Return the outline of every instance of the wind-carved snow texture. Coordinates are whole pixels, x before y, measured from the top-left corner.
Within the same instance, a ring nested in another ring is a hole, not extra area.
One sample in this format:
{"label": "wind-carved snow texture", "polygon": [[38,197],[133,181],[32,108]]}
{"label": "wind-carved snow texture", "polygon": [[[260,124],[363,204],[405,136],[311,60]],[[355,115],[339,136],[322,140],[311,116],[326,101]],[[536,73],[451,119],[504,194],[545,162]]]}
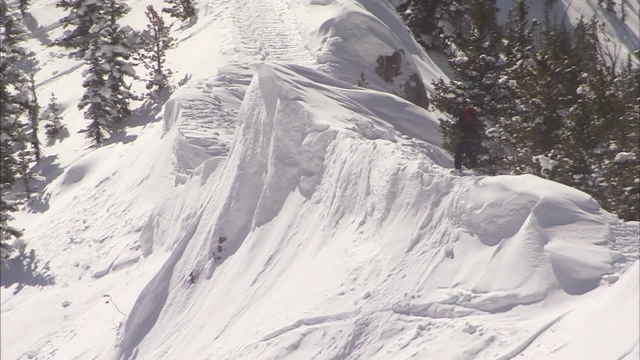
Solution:
{"label": "wind-carved snow texture", "polygon": [[246,69],[238,68],[221,69],[217,77],[207,80],[194,81],[179,89],[165,105],[165,132],[169,132],[173,129],[177,129],[178,133],[174,145],[175,166],[177,171],[182,174],[188,174],[205,161],[217,157],[227,157],[235,132],[239,107],[250,79]]}
{"label": "wind-carved snow texture", "polygon": [[[153,241],[163,241],[160,237],[182,234],[166,264],[140,295],[127,320],[119,341],[119,358],[126,359],[135,355],[147,357],[276,358],[285,354],[301,356],[311,350],[336,359],[402,357],[416,351],[422,357],[451,355],[430,343],[471,335],[459,353],[508,358],[518,355],[565,314],[560,310],[523,321],[515,307],[543,302],[551,292],[580,295],[597,287],[621,255],[600,246],[610,240],[609,221],[590,197],[578,191],[531,176],[486,178],[451,176],[443,166],[451,166],[450,158],[429,142],[401,138],[389,124],[370,112],[363,114],[352,110],[390,101],[388,94],[372,93],[364,98],[359,90],[307,68],[260,64],[242,102],[238,128],[228,157],[203,179],[202,172],[194,171],[184,184],[184,196],[156,221],[158,230],[174,228],[176,219],[184,231],[172,235],[160,230]],[[162,341],[188,329],[210,326],[209,331],[181,344]],[[321,269],[329,263],[334,268],[331,274],[345,275],[328,279]],[[387,348],[376,347],[380,334],[386,334]],[[330,101],[334,105],[330,117],[321,111]],[[394,119],[398,125],[411,122],[407,115]],[[436,132],[438,122],[434,120],[426,128]],[[403,100],[397,99],[388,105],[396,109]],[[416,329],[408,340],[405,327]],[[484,319],[491,313],[491,325]],[[267,307],[269,315],[258,310]]]}

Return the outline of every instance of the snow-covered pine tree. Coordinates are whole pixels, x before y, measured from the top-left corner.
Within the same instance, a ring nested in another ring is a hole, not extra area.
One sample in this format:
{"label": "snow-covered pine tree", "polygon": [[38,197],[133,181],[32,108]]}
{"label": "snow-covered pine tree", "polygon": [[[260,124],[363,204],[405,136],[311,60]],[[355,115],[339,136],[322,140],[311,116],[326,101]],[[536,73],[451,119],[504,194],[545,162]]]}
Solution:
{"label": "snow-covered pine tree", "polygon": [[35,81],[35,70],[33,70],[28,73],[28,92],[27,101],[24,105],[28,113],[29,123],[26,137],[30,142],[33,158],[38,163],[42,155],[41,145],[38,133],[39,133],[40,107],[38,102]]}
{"label": "snow-covered pine tree", "polygon": [[169,14],[170,17],[176,18],[184,22],[193,18],[196,14],[196,9],[193,0],[165,0],[164,2],[170,6],[162,9],[162,12]]}
{"label": "snow-covered pine tree", "polygon": [[[564,125],[564,115],[575,102],[578,70],[571,59],[572,45],[570,32],[561,25],[547,27],[542,30],[543,40],[535,52],[533,66],[528,69],[533,72],[518,79],[518,92],[519,104],[523,110],[518,120],[520,124],[519,130],[514,130],[512,134],[523,150],[529,152],[529,157],[523,152],[520,168],[528,169],[527,161],[531,161],[535,157],[542,156],[560,162],[565,161],[552,153],[562,138],[562,129]],[[551,169],[534,166],[536,172],[540,171],[545,176],[553,176]]]}
{"label": "snow-covered pine tree", "polygon": [[141,37],[142,44],[139,56],[142,63],[149,72],[149,79],[146,86],[147,89],[152,91],[160,91],[168,85],[168,78],[172,75],[172,71],[165,66],[166,60],[166,52],[175,46],[175,40],[170,34],[171,26],[166,26],[162,16],[154,9],[152,5],[149,5],[145,13],[149,21],[147,25],[147,29],[142,32]]}
{"label": "snow-covered pine tree", "polygon": [[528,131],[532,124],[524,122],[525,118],[523,114],[526,110],[520,101],[519,94],[522,90],[518,87],[526,80],[534,76],[534,44],[533,35],[538,22],[529,23],[528,18],[529,9],[525,1],[519,0],[509,12],[509,17],[504,32],[504,52],[506,59],[506,65],[502,76],[496,84],[500,95],[496,100],[496,107],[499,115],[496,119],[499,130],[498,134],[505,154],[503,165],[513,171],[520,173],[532,172],[531,155],[529,151]]}
{"label": "snow-covered pine tree", "polygon": [[95,143],[100,144],[111,131],[113,124],[112,119],[117,115],[113,105],[110,101],[111,97],[111,92],[107,85],[108,71],[102,61],[101,52],[100,48],[91,48],[86,55],[84,60],[88,67],[83,73],[84,78],[83,85],[85,91],[78,105],[79,110],[86,109],[84,115],[90,122],[87,128],[85,129],[87,137],[92,139]]}
{"label": "snow-covered pine tree", "polygon": [[[617,54],[612,54],[601,45],[609,43],[602,25],[594,18],[589,21],[580,19],[576,25],[574,33],[574,56],[580,70],[576,104],[570,108],[565,117],[566,124],[562,131],[564,140],[555,152],[566,161],[558,169],[557,180],[580,189],[590,194],[605,208],[626,220],[640,220],[640,175],[638,171],[640,164],[640,122],[640,70],[628,57],[626,65],[621,69],[617,69]],[[613,2],[606,1],[607,10],[613,10]]]}
{"label": "snow-covered pine tree", "polygon": [[42,120],[46,122],[44,126],[46,135],[49,143],[53,143],[58,137],[65,127],[62,123],[62,118],[60,114],[61,113],[59,104],[57,103],[57,99],[54,93],[52,93],[47,108],[43,111],[42,116]]}
{"label": "snow-covered pine tree", "polygon": [[28,9],[31,4],[32,0],[19,0],[19,9],[22,15],[24,16],[26,13]]}
{"label": "snow-covered pine tree", "polygon": [[25,140],[22,135],[23,124],[21,118],[26,110],[20,105],[24,100],[22,90],[28,82],[26,75],[16,65],[22,57],[27,56],[27,51],[19,44],[27,38],[26,28],[10,9],[6,1],[2,0],[0,4],[0,138],[0,261],[10,256],[12,249],[12,242],[21,236],[21,232],[8,224],[13,218],[10,213],[17,210],[16,204],[8,198],[7,194],[19,175],[20,163],[18,157],[18,153],[25,144]]}
{"label": "snow-covered pine tree", "polygon": [[33,162],[39,162],[42,155],[38,133],[39,129],[39,117],[40,107],[37,100],[37,95],[35,87],[34,70],[29,70],[31,71],[27,74],[28,82],[25,89],[21,89],[22,97],[20,104],[25,110],[27,118],[21,131],[20,137],[22,140],[19,144],[19,150],[17,153],[18,163],[18,172],[24,183],[24,195],[28,200],[35,190],[32,185],[34,174],[31,170]]}
{"label": "snow-covered pine tree", "polygon": [[462,8],[457,0],[408,0],[400,5],[397,9],[408,27],[415,35],[416,40],[426,49],[446,50],[446,39],[452,34],[446,34],[445,29],[445,25],[452,16],[460,15]]}
{"label": "snow-covered pine tree", "polygon": [[118,21],[126,15],[131,10],[128,5],[117,0],[106,0],[105,8],[106,26],[103,30],[103,44],[102,48],[106,67],[110,70],[107,79],[107,85],[111,91],[111,101],[115,105],[116,113],[114,120],[115,123],[121,123],[131,114],[130,105],[130,101],[139,99],[131,90],[131,85],[128,81],[132,80],[137,78],[134,67],[136,64],[132,56],[136,53],[137,49],[135,45],[134,32],[130,26],[120,27]]}
{"label": "snow-covered pine tree", "polygon": [[[496,122],[495,115],[496,97],[500,95],[496,86],[505,64],[500,52],[501,46],[501,36],[496,20],[497,9],[492,1],[484,0],[471,3],[466,14],[467,21],[458,30],[455,42],[450,50],[449,64],[455,75],[455,79],[449,82],[442,80],[433,83],[435,94],[432,98],[432,102],[436,108],[457,117],[460,109],[471,102],[479,111],[481,118],[486,126],[494,126]],[[458,140],[458,133],[453,123],[447,120],[441,119],[441,130],[444,140],[444,147],[452,153]],[[479,160],[479,167],[494,167],[497,154],[489,155],[489,149],[485,149],[484,153]],[[483,131],[483,143],[488,144],[487,136]]]}
{"label": "snow-covered pine tree", "polygon": [[83,60],[88,67],[83,73],[84,79],[83,86],[86,90],[78,105],[79,109],[85,109],[85,117],[91,122],[86,129],[87,136],[99,144],[106,138],[107,133],[111,132],[116,124],[123,122],[131,113],[129,106],[131,100],[137,99],[130,89],[130,85],[126,83],[127,78],[136,78],[131,56],[134,52],[131,39],[132,29],[128,27],[121,28],[117,22],[131,10],[128,6],[115,0],[101,2],[102,7],[98,13],[102,15],[88,31],[92,34],[91,40]]}
{"label": "snow-covered pine tree", "polygon": [[79,58],[83,58],[94,37],[100,34],[89,30],[94,26],[101,27],[100,21],[104,19],[102,14],[103,6],[102,1],[92,0],[61,0],[55,5],[68,13],[58,21],[64,29],[71,28],[63,32],[61,37],[53,41],[51,45],[76,50],[73,54]]}
{"label": "snow-covered pine tree", "polygon": [[11,213],[17,211],[17,207],[15,203],[7,200],[3,197],[0,200],[0,267],[4,266],[4,261],[10,257],[14,249],[13,246],[13,241],[22,237],[22,232],[9,224],[14,219]]}
{"label": "snow-covered pine tree", "polygon": [[360,76],[357,82],[356,86],[363,88],[366,88],[369,84],[369,83],[366,79],[364,71],[361,71]]}
{"label": "snow-covered pine tree", "polygon": [[[601,193],[604,208],[610,209],[621,218],[628,221],[640,221],[640,175],[637,171],[640,166],[640,109],[640,68],[632,62],[630,55],[624,67],[613,82],[612,92],[616,101],[612,104],[614,111],[622,113],[616,124],[610,124],[609,142],[604,155],[605,159],[602,166]],[[631,172],[630,169],[637,169]]]}
{"label": "snow-covered pine tree", "polygon": [[553,175],[554,180],[567,184],[589,193],[597,198],[599,178],[602,174],[601,165],[606,146],[608,127],[619,120],[620,113],[614,109],[609,109],[614,100],[610,91],[613,79],[608,65],[602,61],[600,43],[598,36],[598,22],[595,18],[588,22],[583,19],[579,19],[572,34],[573,42],[571,52],[565,61],[572,66],[563,74],[573,77],[565,79],[566,83],[572,85],[574,89],[566,89],[571,92],[567,106],[563,109],[564,119],[560,140],[554,147],[554,155],[558,160],[562,159]]}

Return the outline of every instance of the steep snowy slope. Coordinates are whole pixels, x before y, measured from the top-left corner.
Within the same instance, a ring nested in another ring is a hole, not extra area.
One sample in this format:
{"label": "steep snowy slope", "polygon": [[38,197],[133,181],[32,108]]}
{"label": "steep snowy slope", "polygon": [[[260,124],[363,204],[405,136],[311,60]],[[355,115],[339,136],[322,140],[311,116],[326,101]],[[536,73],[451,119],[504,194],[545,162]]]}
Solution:
{"label": "steep snowy slope", "polygon": [[[566,306],[572,295],[582,295],[600,286],[602,276],[614,272],[612,265],[621,255],[600,246],[610,239],[609,219],[586,194],[533,177],[459,178],[446,173],[451,161],[431,144],[403,140],[374,115],[353,112],[353,102],[370,109],[381,103],[396,110],[405,105],[387,95],[355,89],[302,67],[261,65],[243,100],[238,131],[227,161],[212,171],[207,164],[186,182],[184,200],[171,204],[155,222],[159,233],[144,238],[164,242],[165,229],[184,228],[169,261],[142,292],[125,323],[118,344],[119,358],[209,358],[213,359],[330,358],[487,358],[516,355],[541,332],[555,324],[571,309]],[[624,343],[625,349],[613,348],[605,355],[618,357],[638,342],[633,334]],[[635,318],[626,318],[617,325],[633,332]]]}
{"label": "steep snowy slope", "polygon": [[[444,73],[417,46],[386,0],[263,0],[201,0],[197,22],[191,25],[173,24],[179,47],[169,55],[176,88],[166,103],[143,102],[128,127],[100,147],[92,147],[77,131],[87,125],[75,105],[81,93],[81,65],[42,46],[62,32],[54,21],[61,15],[53,0],[34,1],[30,28],[35,34],[29,45],[37,50],[43,67],[37,78],[42,100],[55,90],[63,105],[71,136],[47,148],[42,171],[41,193],[16,216],[16,225],[25,228],[25,239],[38,254],[41,267],[16,275],[1,295],[2,359],[503,359],[513,358],[598,359],[638,359],[638,223],[620,223],[581,192],[530,176],[485,178],[450,176],[451,158],[438,147],[441,141],[435,114],[394,95],[402,81],[387,83],[375,74],[376,58],[402,48],[407,72],[420,71],[426,84]],[[162,8],[161,1],[130,1],[133,10],[126,20],[139,29],[146,21],[142,12],[148,3]],[[46,261],[56,282],[37,281]],[[355,88],[360,71],[364,71],[371,89]],[[584,11],[591,2],[578,2],[571,11]],[[637,10],[628,24],[637,24]]]}

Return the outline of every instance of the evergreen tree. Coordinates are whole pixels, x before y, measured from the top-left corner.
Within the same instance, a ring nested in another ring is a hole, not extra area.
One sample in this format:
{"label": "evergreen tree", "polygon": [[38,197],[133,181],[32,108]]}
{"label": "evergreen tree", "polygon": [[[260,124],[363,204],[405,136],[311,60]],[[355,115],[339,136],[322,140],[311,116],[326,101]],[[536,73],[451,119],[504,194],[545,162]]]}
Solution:
{"label": "evergreen tree", "polygon": [[528,125],[524,116],[526,111],[518,95],[522,92],[521,86],[529,79],[534,76],[534,45],[533,34],[538,23],[529,24],[528,17],[528,7],[524,1],[519,0],[510,11],[504,34],[504,52],[506,59],[506,65],[501,79],[497,84],[498,88],[502,95],[497,99],[495,107],[498,111],[497,122],[504,155],[502,165],[517,173],[529,172],[531,157],[526,141],[520,138],[527,135],[526,129]]}
{"label": "evergreen tree", "polygon": [[170,26],[166,26],[163,19],[150,4],[145,13],[149,21],[147,25],[147,29],[141,33],[142,47],[140,53],[140,59],[144,66],[149,72],[150,81],[149,79],[146,86],[147,90],[155,90],[160,91],[168,85],[168,79],[172,74],[171,70],[165,67],[166,59],[166,52],[175,46],[175,39],[170,36]]}
{"label": "evergreen tree", "polygon": [[433,49],[444,50],[446,47],[446,42],[448,35],[445,31],[445,23],[455,14],[459,14],[462,10],[456,11],[459,0],[408,0],[399,6],[397,10],[401,15],[409,29],[415,34],[418,42],[426,49]]}
{"label": "evergreen tree", "polygon": [[66,16],[59,20],[60,23],[64,29],[71,28],[65,31],[61,37],[53,41],[52,45],[74,50],[78,50],[72,54],[80,58],[84,57],[87,50],[95,37],[99,36],[99,32],[91,31],[92,27],[96,26],[99,28],[103,26],[102,21],[104,21],[102,12],[104,7],[102,1],[86,0],[61,0],[55,5],[63,10],[68,12]]}
{"label": "evergreen tree", "polygon": [[62,118],[60,115],[61,111],[56,97],[54,93],[52,93],[49,103],[42,115],[42,119],[46,122],[44,126],[46,135],[48,140],[52,143],[59,136],[61,132],[65,127],[62,123]]}
{"label": "evergreen tree", "polygon": [[5,200],[3,196],[0,200],[0,266],[4,265],[4,261],[10,257],[13,251],[12,241],[22,237],[22,232],[9,224],[14,219],[11,213],[17,211],[16,203]]}
{"label": "evergreen tree", "polygon": [[19,0],[19,9],[23,17],[26,13],[28,9],[31,4],[31,0]]}
{"label": "evergreen tree", "polygon": [[107,26],[104,29],[104,36],[102,48],[105,64],[109,71],[107,79],[107,85],[111,93],[111,100],[116,111],[116,116],[112,119],[116,123],[121,123],[131,114],[130,105],[130,101],[139,99],[131,91],[131,87],[127,80],[137,78],[134,68],[135,63],[131,56],[137,51],[134,36],[135,32],[129,27],[120,27],[118,21],[126,15],[130,10],[129,6],[116,0],[107,0],[105,14]]}
{"label": "evergreen tree", "polygon": [[[550,24],[547,12],[545,26],[527,23],[528,9],[524,1],[517,1],[503,30],[496,30],[493,1],[478,1],[462,5],[465,10],[462,17],[447,15],[455,36],[450,41],[449,65],[456,78],[448,83],[441,79],[434,83],[435,95],[432,102],[438,109],[456,116],[457,109],[471,102],[478,108],[490,135],[500,137],[502,148],[494,148],[491,157],[501,166],[515,172],[538,173],[551,179],[584,191],[592,196],[605,208],[628,220],[638,220],[640,216],[640,122],[640,71],[629,58],[623,70],[618,67],[618,49],[614,46],[612,51],[602,25],[595,19],[578,19],[573,32],[561,25]],[[453,153],[457,132],[449,121],[440,120],[445,148]],[[421,2],[411,1],[406,15],[417,16],[413,7]]]}
{"label": "evergreen tree", "polygon": [[35,84],[35,75],[33,71],[28,74],[28,93],[27,102],[23,105],[26,109],[28,113],[29,123],[26,137],[29,141],[31,146],[33,159],[37,162],[41,159],[42,153],[40,146],[41,145],[38,134],[39,130],[40,111],[40,107],[38,103],[37,94]]}
{"label": "evergreen tree", "polygon": [[135,78],[135,73],[131,59],[131,55],[134,51],[131,44],[133,31],[129,27],[121,28],[117,22],[131,10],[126,4],[119,3],[115,0],[110,0],[102,3],[103,7],[100,11],[101,16],[98,20],[97,24],[90,29],[92,36],[84,61],[88,67],[83,74],[85,78],[83,84],[85,91],[78,105],[79,109],[85,109],[85,116],[90,122],[85,130],[87,136],[99,144],[106,138],[107,133],[111,132],[116,124],[123,122],[131,113],[129,106],[131,100],[137,99],[126,82],[126,78]]}
{"label": "evergreen tree", "polygon": [[[543,31],[544,41],[535,53],[530,73],[526,77],[518,78],[518,92],[519,104],[523,110],[518,117],[519,125],[511,134],[519,145],[523,152],[522,161],[519,165],[520,169],[528,171],[531,159],[536,156],[543,156],[561,161],[553,152],[557,144],[562,141],[562,130],[564,126],[564,115],[575,102],[576,93],[579,70],[575,67],[571,58],[572,46],[570,34],[562,25],[549,27]],[[547,176],[552,176],[551,172],[542,172]]]}
{"label": "evergreen tree", "polygon": [[169,14],[170,17],[176,18],[182,21],[186,21],[192,19],[196,14],[196,9],[193,0],[165,0],[164,2],[170,6],[162,9],[162,12]]}
{"label": "evergreen tree", "polygon": [[572,65],[570,71],[564,71],[573,79],[566,79],[567,83],[573,85],[572,96],[564,114],[564,123],[560,132],[562,137],[555,147],[554,156],[562,161],[553,175],[553,179],[587,192],[595,196],[598,190],[598,179],[601,175],[602,155],[605,151],[604,145],[606,140],[607,127],[618,121],[620,113],[614,109],[610,109],[614,100],[609,90],[612,84],[611,72],[600,56],[601,49],[598,34],[598,22],[594,18],[590,23],[580,18],[573,33],[573,45],[567,62]]}
{"label": "evergreen tree", "polygon": [[113,124],[112,119],[116,116],[116,112],[113,108],[113,104],[110,102],[111,98],[110,90],[107,86],[108,71],[101,61],[98,49],[90,49],[84,61],[88,64],[88,69],[84,71],[85,78],[82,85],[86,89],[78,105],[79,109],[86,109],[84,115],[90,122],[86,130],[86,136],[98,144],[102,143],[106,137],[107,133],[111,132]]}
{"label": "evergreen tree", "polygon": [[365,88],[369,85],[369,83],[366,79],[364,71],[361,71],[360,76],[356,84],[358,87]]}
{"label": "evergreen tree", "polygon": [[612,78],[607,75],[612,73],[608,70],[602,70],[601,80],[591,75],[590,80],[590,88],[587,94],[589,98],[591,106],[589,110],[592,115],[592,126],[598,143],[593,153],[588,159],[595,188],[586,190],[606,208],[619,215],[624,220],[640,220],[640,183],[637,171],[640,165],[640,135],[638,119],[640,119],[640,69],[633,64],[629,58],[625,67]]}
{"label": "evergreen tree", "polygon": [[640,69],[628,58],[626,65],[615,79],[610,82],[610,87],[607,91],[608,101],[601,106],[607,106],[612,114],[608,116],[602,130],[603,141],[600,167],[599,188],[596,197],[604,207],[614,212],[623,219],[631,221],[640,221],[640,175],[637,171],[640,167],[640,107]]}
{"label": "evergreen tree", "polygon": [[18,153],[25,144],[25,140],[21,134],[25,124],[20,120],[26,109],[20,104],[24,103],[23,90],[28,81],[26,75],[17,65],[21,59],[27,55],[27,51],[19,44],[27,38],[27,32],[21,21],[10,10],[6,1],[0,0],[0,128],[0,259],[6,259],[12,251],[11,243],[21,236],[21,232],[8,224],[13,218],[10,213],[17,210],[16,204],[7,198],[7,194],[19,175],[20,163],[18,157]]}
{"label": "evergreen tree", "polygon": [[[502,92],[496,85],[501,77],[505,64],[503,57],[500,53],[501,45],[501,32],[497,25],[496,19],[497,9],[492,1],[484,0],[470,4],[465,25],[458,30],[455,44],[450,51],[449,63],[456,76],[454,80],[447,83],[441,79],[433,84],[436,93],[432,98],[432,102],[437,108],[454,116],[458,116],[458,111],[466,105],[473,104],[479,112],[485,125],[491,128],[496,124],[497,108]],[[441,132],[443,133],[445,149],[452,152],[458,140],[457,131],[451,122],[441,119]],[[483,149],[485,153],[479,158],[479,167],[494,167],[495,157],[500,155],[489,156],[488,152],[493,152],[493,144],[483,132],[483,143],[491,147]]]}

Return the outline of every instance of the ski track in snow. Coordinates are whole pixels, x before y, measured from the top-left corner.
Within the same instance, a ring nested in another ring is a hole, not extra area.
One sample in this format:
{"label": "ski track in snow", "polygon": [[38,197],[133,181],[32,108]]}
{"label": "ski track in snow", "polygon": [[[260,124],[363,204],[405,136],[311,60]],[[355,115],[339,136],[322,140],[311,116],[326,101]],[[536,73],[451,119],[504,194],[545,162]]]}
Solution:
{"label": "ski track in snow", "polygon": [[[237,57],[238,52],[242,53],[243,62],[255,61],[288,64],[296,64],[315,68],[316,61],[304,44],[300,31],[287,7],[287,2],[280,0],[233,0],[235,1],[213,2],[207,6],[208,11],[218,11],[217,16],[231,15],[231,22],[225,22],[226,25],[233,25],[235,30],[225,29],[225,34],[232,37],[226,40],[234,45],[229,47],[222,46],[222,54]],[[237,120],[239,104],[237,108],[228,109],[228,105],[215,94],[220,91],[233,93],[241,100],[253,74],[235,74],[228,72],[217,75],[224,81],[196,80],[181,88],[174,98],[178,98],[181,114],[178,128],[188,144],[201,148],[208,156],[227,156],[232,141]],[[183,158],[179,162],[178,170],[189,172],[203,161]],[[247,63],[241,63],[236,65],[246,69]]]}
{"label": "ski track in snow", "polygon": [[287,6],[287,2],[280,0],[236,0],[230,2],[232,19],[240,34],[240,42],[243,51],[256,61],[265,61],[284,64],[296,64],[311,67],[317,63],[304,44],[300,31]]}

